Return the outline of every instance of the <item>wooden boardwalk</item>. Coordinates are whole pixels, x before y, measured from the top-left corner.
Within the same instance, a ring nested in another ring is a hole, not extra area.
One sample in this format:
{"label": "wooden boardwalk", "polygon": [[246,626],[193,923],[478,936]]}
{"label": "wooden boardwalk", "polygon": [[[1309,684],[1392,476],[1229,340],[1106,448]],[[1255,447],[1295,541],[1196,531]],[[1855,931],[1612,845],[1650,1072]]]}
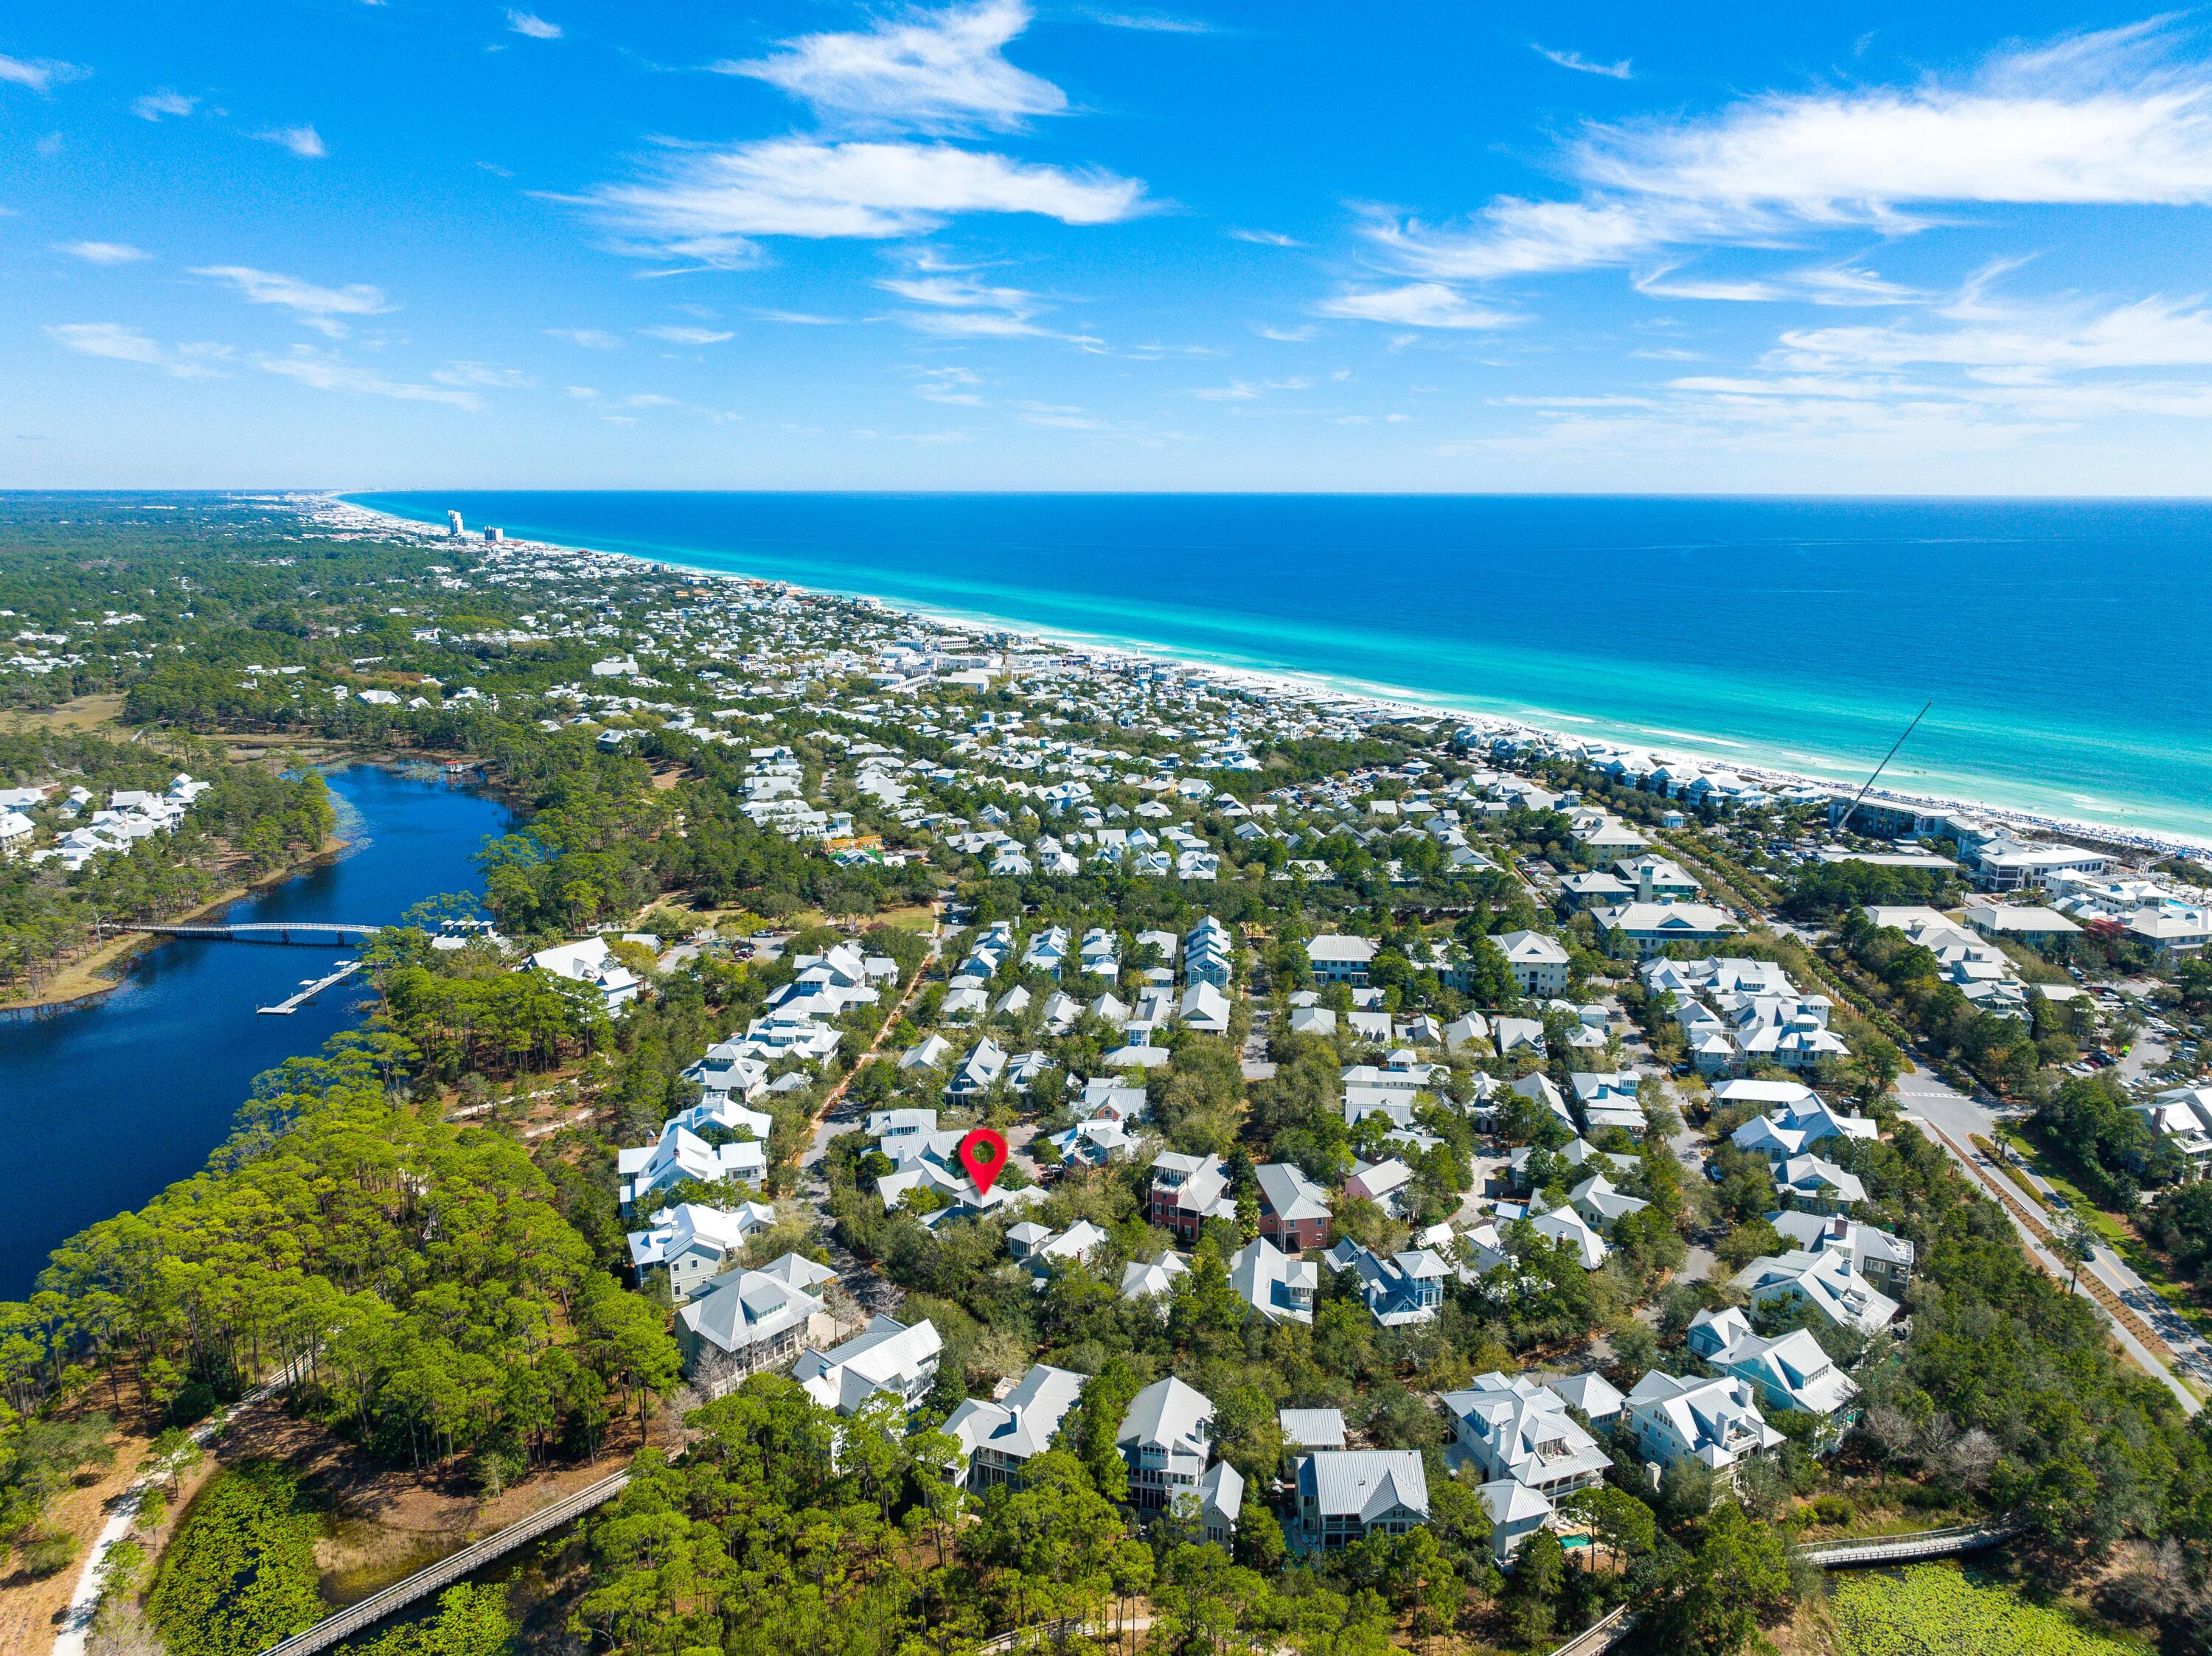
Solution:
{"label": "wooden boardwalk", "polygon": [[[1826,1569],[1860,1568],[1956,1556],[1992,1546],[2015,1532],[2011,1524],[1954,1526],[1901,1535],[1802,1544],[1791,1549],[1793,1554]],[[1631,1606],[1624,1603],[1555,1649],[1550,1656],[1599,1656],[1627,1636],[1635,1625]]]}
{"label": "wooden boardwalk", "polygon": [[412,1604],[450,1586],[534,1539],[574,1520],[618,1496],[628,1485],[631,1476],[626,1469],[583,1488],[404,1579],[265,1650],[261,1656],[308,1656],[368,1629]]}

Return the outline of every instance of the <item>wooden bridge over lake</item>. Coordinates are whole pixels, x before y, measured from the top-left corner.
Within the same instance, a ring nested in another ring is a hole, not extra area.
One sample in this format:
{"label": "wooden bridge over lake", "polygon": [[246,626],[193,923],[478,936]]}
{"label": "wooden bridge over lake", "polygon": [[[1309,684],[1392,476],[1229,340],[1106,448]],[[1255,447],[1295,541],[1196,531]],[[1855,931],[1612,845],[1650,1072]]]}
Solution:
{"label": "wooden bridge over lake", "polygon": [[324,947],[345,947],[364,942],[383,927],[376,923],[291,921],[230,924],[216,922],[170,924],[122,921],[103,921],[101,930],[206,940]]}

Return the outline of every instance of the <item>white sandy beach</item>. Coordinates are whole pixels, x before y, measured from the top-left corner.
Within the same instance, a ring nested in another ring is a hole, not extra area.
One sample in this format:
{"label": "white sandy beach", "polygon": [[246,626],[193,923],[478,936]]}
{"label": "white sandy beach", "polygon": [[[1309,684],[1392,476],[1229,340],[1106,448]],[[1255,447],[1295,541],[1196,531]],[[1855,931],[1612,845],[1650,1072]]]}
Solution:
{"label": "white sandy beach", "polygon": [[[1674,747],[1572,727],[1602,721],[1553,710],[1534,719],[1455,707],[1444,699],[1392,687],[1301,673],[1222,664],[1154,646],[985,616],[945,612],[866,594],[811,588],[787,579],[689,565],[671,558],[511,537],[501,543],[509,549],[611,561],[612,566],[656,567],[691,579],[758,585],[864,604],[951,629],[1007,636],[1042,650],[1078,651],[1103,664],[1166,665],[1246,692],[1356,713],[1378,713],[1426,724],[1445,719],[1481,732],[1630,749],[1710,770],[1723,769],[1771,788],[1808,787],[1856,792],[1857,782],[1769,765],[1739,755],[1747,746],[1727,738],[1684,737],[1692,745]],[[1885,780],[1876,790],[1884,797],[1931,807],[1972,813],[2023,834],[2090,840],[2159,854],[2212,852],[2212,828],[2203,835],[2150,832],[1952,794],[1893,787]],[[447,539],[444,528],[356,505],[331,494],[286,497],[337,528],[439,542]],[[1728,749],[1716,755],[1697,743]]]}

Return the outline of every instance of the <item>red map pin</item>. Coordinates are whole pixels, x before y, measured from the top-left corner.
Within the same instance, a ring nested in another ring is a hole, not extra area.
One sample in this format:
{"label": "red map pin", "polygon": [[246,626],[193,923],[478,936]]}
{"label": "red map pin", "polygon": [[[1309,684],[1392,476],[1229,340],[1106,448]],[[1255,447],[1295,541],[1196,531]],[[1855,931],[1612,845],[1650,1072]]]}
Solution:
{"label": "red map pin", "polygon": [[988,1127],[978,1127],[967,1133],[958,1143],[957,1154],[982,1195],[986,1195],[1006,1164],[1010,1154],[1007,1141],[999,1131]]}

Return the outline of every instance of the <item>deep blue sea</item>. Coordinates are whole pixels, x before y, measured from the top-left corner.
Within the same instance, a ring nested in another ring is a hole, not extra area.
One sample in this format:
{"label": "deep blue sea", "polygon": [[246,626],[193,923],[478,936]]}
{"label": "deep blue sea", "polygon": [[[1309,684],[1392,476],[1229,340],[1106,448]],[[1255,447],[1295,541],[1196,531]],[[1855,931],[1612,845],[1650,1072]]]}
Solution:
{"label": "deep blue sea", "polygon": [[[44,1015],[0,1018],[0,1301],[25,1297],[53,1247],[88,1225],[143,1204],[167,1185],[196,1174],[228,1132],[257,1075],[294,1055],[313,1055],[331,1034],[353,1022],[364,992],[357,978],[338,986],[289,1016],[260,1016],[256,1008],[285,999],[304,979],[319,979],[355,950],[173,939],[137,955],[121,986],[100,1000]],[[348,846],[340,857],[228,908],[231,921],[392,922],[429,895],[482,889],[474,858],[486,838],[508,832],[514,818],[496,800],[365,765],[330,775]]]}
{"label": "deep blue sea", "polygon": [[2212,503],[1559,497],[833,494],[459,492],[354,494],[356,503],[430,523],[457,507],[473,527],[875,597],[915,608],[1153,648],[1188,658],[1301,675],[1671,750],[1853,779],[1864,776],[1925,701],[1934,706],[1884,783],[2144,830],[2212,838],[2212,713],[2205,687],[2212,588]]}

